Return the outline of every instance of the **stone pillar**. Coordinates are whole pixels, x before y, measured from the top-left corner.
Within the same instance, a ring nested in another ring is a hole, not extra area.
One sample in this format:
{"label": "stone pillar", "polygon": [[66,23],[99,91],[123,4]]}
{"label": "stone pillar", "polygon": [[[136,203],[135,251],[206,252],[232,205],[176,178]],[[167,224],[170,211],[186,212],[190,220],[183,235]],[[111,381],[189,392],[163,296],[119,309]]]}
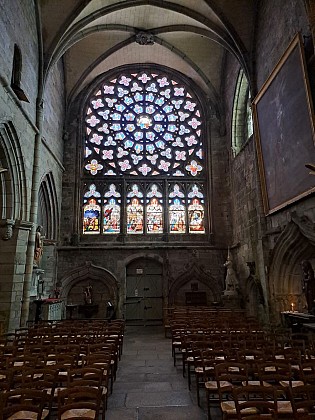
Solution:
{"label": "stone pillar", "polygon": [[0,293],[0,321],[3,321],[5,331],[13,331],[20,326],[21,309],[23,300],[23,291],[25,274],[26,258],[26,251],[28,246],[29,236],[32,226],[30,222],[17,221],[9,226],[6,220],[0,221],[0,270],[1,274]]}

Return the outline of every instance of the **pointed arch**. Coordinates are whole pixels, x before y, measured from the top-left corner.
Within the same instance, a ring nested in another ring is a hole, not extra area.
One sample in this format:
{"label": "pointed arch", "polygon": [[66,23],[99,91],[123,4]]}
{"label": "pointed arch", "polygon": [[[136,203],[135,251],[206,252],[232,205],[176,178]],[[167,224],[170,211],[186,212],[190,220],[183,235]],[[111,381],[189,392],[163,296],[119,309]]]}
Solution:
{"label": "pointed arch", "polygon": [[204,287],[205,292],[206,290],[208,303],[211,301],[220,301],[220,296],[222,291],[218,284],[218,281],[213,277],[207,273],[195,263],[174,281],[170,288],[169,293],[169,304],[173,304],[176,303],[177,297],[181,289],[190,283],[195,282],[201,283]]}
{"label": "pointed arch", "polygon": [[41,182],[39,190],[39,194],[38,201],[39,202],[38,211],[37,223],[42,226],[45,233],[46,239],[56,240],[58,233],[58,225],[59,215],[57,197],[54,179],[52,172],[48,172],[44,177]]}
{"label": "pointed arch", "polygon": [[25,168],[20,145],[16,132],[12,123],[8,122],[9,123],[0,123],[0,166],[2,169],[0,173],[0,215],[1,219],[21,220],[26,219],[27,212]]}
{"label": "pointed arch", "polygon": [[315,252],[315,224],[305,216],[299,217],[293,215],[291,220],[279,236],[273,252],[269,275],[269,287],[271,310],[277,312],[289,310],[292,302],[296,308],[302,310],[303,305],[305,305],[305,299],[302,292],[302,273],[301,262],[304,260],[314,260]]}
{"label": "pointed arch", "polygon": [[61,278],[60,283],[62,285],[61,296],[62,299],[66,299],[71,289],[75,284],[84,280],[90,280],[93,284],[93,281],[97,281],[101,283],[109,290],[111,298],[113,301],[113,303],[117,303],[118,299],[118,291],[120,286],[114,275],[107,270],[101,267],[94,265],[90,262],[87,262],[83,265],[81,265],[74,269],[68,272]]}

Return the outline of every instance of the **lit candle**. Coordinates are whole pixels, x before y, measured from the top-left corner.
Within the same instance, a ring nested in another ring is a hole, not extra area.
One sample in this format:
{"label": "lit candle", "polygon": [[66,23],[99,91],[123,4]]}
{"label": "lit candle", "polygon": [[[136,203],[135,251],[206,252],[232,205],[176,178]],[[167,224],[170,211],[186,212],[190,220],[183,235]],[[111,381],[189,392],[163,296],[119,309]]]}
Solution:
{"label": "lit candle", "polygon": [[294,309],[294,303],[291,303],[291,310],[293,313]]}

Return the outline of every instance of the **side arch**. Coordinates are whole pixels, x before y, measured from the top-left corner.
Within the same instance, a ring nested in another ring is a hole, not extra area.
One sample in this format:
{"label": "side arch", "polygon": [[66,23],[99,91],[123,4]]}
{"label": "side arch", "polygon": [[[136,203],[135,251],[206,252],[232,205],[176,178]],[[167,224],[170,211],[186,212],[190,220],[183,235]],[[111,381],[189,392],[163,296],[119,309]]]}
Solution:
{"label": "side arch", "polygon": [[290,310],[291,303],[293,303],[296,309],[302,311],[306,304],[304,295],[302,292],[302,273],[301,262],[308,259],[314,266],[315,262],[315,224],[305,216],[301,217],[293,215],[290,221],[278,238],[272,257],[269,274],[269,279],[270,309],[275,316],[282,311]]}
{"label": "side arch", "polygon": [[61,288],[60,298],[69,304],[82,305],[84,304],[83,290],[89,284],[91,284],[93,289],[93,301],[98,307],[97,317],[105,317],[107,302],[110,300],[114,307],[117,308],[119,300],[119,290],[120,286],[113,274],[101,267],[94,265],[90,262],[87,262],[83,265],[81,265],[65,274],[57,285]]}
{"label": "side arch", "polygon": [[40,184],[38,202],[39,202],[38,211],[37,224],[43,226],[46,238],[52,240],[56,240],[58,236],[58,225],[59,215],[57,197],[54,179],[53,174],[50,172],[45,175]]}
{"label": "side arch", "polygon": [[197,265],[193,264],[188,270],[176,279],[172,284],[169,290],[168,296],[169,304],[172,305],[176,304],[181,305],[185,304],[184,299],[184,293],[189,290],[192,290],[192,285],[189,289],[188,285],[192,283],[196,283],[203,287],[198,286],[200,290],[205,291],[207,298],[207,304],[214,302],[219,302],[221,298],[222,291],[218,284],[218,281],[213,277],[208,274],[201,268]]}
{"label": "side arch", "polygon": [[27,220],[27,211],[25,167],[17,134],[11,121],[6,123],[0,123],[0,166],[1,170],[0,175],[0,215],[1,219],[22,220]]}

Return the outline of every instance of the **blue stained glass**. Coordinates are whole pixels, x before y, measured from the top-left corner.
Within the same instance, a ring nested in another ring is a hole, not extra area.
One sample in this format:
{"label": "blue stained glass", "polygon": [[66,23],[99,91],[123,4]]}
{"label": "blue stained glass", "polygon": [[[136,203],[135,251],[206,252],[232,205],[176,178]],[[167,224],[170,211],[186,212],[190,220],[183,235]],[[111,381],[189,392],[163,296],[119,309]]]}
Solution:
{"label": "blue stained glass", "polygon": [[117,131],[121,130],[121,125],[119,124],[114,124],[111,126],[109,127],[115,131]]}
{"label": "blue stained glass", "polygon": [[123,105],[121,104],[116,104],[115,107],[117,111],[122,112],[127,108]]}
{"label": "blue stained glass", "polygon": [[146,100],[150,102],[153,102],[155,98],[155,96],[151,93],[146,95]]}
{"label": "blue stained glass", "polygon": [[138,91],[134,96],[135,101],[136,101],[138,102],[143,100],[143,95],[141,95]]}
{"label": "blue stained glass", "polygon": [[144,113],[143,112],[143,107],[137,104],[136,104],[134,108],[134,111],[138,114]]}
{"label": "blue stained glass", "polygon": [[113,120],[120,120],[121,118],[121,114],[117,113],[113,113],[111,116]]}
{"label": "blue stained glass", "polygon": [[129,97],[125,97],[124,100],[124,102],[128,105],[132,104],[133,103],[133,99],[132,99]]}
{"label": "blue stained glass", "polygon": [[135,132],[134,135],[135,140],[139,141],[140,140],[143,138],[143,133],[141,132]]}
{"label": "blue stained glass", "polygon": [[164,112],[168,113],[172,112],[173,108],[173,106],[167,105],[166,104],[163,108]]}
{"label": "blue stained glass", "polygon": [[156,135],[152,132],[147,132],[146,134],[146,138],[152,141],[153,139],[154,141],[155,136]]}
{"label": "blue stained glass", "polygon": [[173,100],[172,101],[172,102],[174,105],[176,109],[180,109],[181,106],[184,101],[182,100],[177,100],[179,101]]}
{"label": "blue stained glass", "polygon": [[135,115],[131,113],[129,113],[125,115],[125,120],[129,121],[133,121],[135,119]]}
{"label": "blue stained glass", "polygon": [[169,126],[168,124],[168,131],[173,132],[177,131],[177,129],[176,125],[174,125],[170,124]]}
{"label": "blue stained glass", "polygon": [[133,146],[134,142],[130,140],[127,140],[124,142],[125,148],[131,148]]}
{"label": "blue stained glass", "polygon": [[157,121],[163,121],[164,117],[165,116],[161,114],[157,114],[154,116],[154,120]]}
{"label": "blue stained glass", "polygon": [[179,117],[173,114],[169,114],[171,115],[168,115],[168,121],[176,121],[178,118]]}
{"label": "blue stained glass", "polygon": [[149,153],[153,153],[155,149],[155,146],[152,144],[148,144],[146,145],[146,149]]}
{"label": "blue stained glass", "polygon": [[162,140],[158,140],[156,143],[156,146],[161,149],[164,149],[165,148],[165,144]]}
{"label": "blue stained glass", "polygon": [[122,89],[123,88],[118,88],[118,96],[121,97],[122,97],[129,93],[128,90]]}
{"label": "blue stained glass", "polygon": [[150,92],[157,92],[156,84],[155,83],[151,83],[150,86],[148,86],[146,90]]}
{"label": "blue stained glass", "polygon": [[146,112],[149,114],[151,114],[155,112],[155,109],[153,105],[149,105],[151,106],[146,107]]}
{"label": "blue stained glass", "polygon": [[135,153],[141,153],[143,150],[143,145],[139,143],[138,143],[134,146],[134,150],[137,152]]}
{"label": "blue stained glass", "polygon": [[127,124],[126,126],[126,130],[130,132],[134,131],[135,129],[135,125],[133,124]]}
{"label": "blue stained glass", "polygon": [[162,137],[167,141],[173,141],[174,139],[173,135],[172,135],[169,133],[164,133],[166,134]]}
{"label": "blue stained glass", "polygon": [[126,136],[121,132],[120,132],[116,134],[115,139],[119,140],[123,140]]}
{"label": "blue stained glass", "polygon": [[160,106],[161,106],[165,103],[165,99],[161,97],[159,99],[158,97],[155,101],[156,104]]}
{"label": "blue stained glass", "polygon": [[159,132],[163,131],[163,126],[161,125],[156,124],[154,127],[154,130],[157,132]]}

